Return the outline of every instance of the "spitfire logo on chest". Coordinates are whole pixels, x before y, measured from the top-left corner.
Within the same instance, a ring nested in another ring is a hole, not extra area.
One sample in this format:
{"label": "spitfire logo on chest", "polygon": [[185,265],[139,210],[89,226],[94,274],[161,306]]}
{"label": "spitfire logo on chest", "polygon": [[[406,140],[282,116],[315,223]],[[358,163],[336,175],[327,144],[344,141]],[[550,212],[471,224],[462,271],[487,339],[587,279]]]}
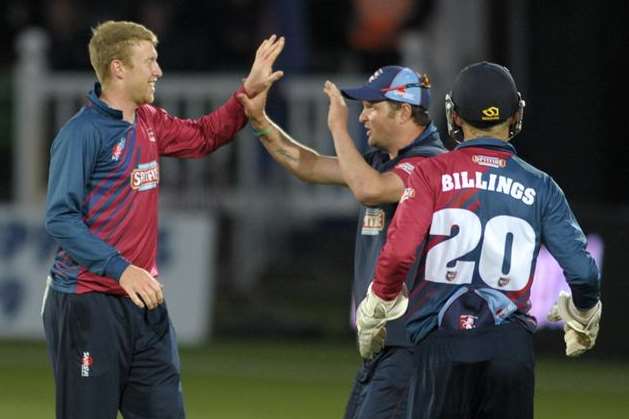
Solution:
{"label": "spitfire logo on chest", "polygon": [[152,161],[152,162],[141,164],[131,172],[130,181],[130,185],[133,190],[143,191],[155,188],[159,185],[159,165],[157,161]]}

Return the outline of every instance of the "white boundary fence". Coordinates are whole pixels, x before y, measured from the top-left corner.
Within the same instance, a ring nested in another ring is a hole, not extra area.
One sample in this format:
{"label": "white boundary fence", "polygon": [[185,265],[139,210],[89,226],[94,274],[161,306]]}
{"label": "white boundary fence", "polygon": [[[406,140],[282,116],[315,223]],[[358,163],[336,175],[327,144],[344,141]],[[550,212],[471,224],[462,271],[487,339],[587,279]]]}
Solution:
{"label": "white boundary fence", "polygon": [[[202,213],[189,213],[183,214],[166,211],[161,214],[165,221],[160,229],[160,280],[163,284],[172,320],[175,325],[180,343],[199,344],[211,337],[213,323],[214,289],[216,278],[216,223],[212,217]],[[41,211],[15,207],[0,206],[0,338],[43,338],[41,308],[46,276],[56,252],[56,243],[44,232],[41,220]]]}

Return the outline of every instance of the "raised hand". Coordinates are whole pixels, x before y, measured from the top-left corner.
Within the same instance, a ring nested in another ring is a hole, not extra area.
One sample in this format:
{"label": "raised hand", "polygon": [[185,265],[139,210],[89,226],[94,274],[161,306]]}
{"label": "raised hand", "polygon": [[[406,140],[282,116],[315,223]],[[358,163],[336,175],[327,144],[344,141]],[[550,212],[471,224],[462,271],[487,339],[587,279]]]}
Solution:
{"label": "raised hand", "polygon": [[571,295],[562,290],[556,302],[547,318],[551,321],[564,321],[564,338],[566,345],[566,355],[572,357],[580,355],[594,346],[599,332],[602,309],[602,304],[599,300],[596,305],[589,309],[585,310],[579,310],[574,304]]}
{"label": "raised hand", "polygon": [[280,79],[283,75],[283,71],[273,71],[273,64],[283,49],[285,41],[284,37],[277,37],[275,34],[264,40],[258,48],[256,54],[255,59],[248,76],[244,81],[244,87],[246,92],[249,97],[253,97],[265,90],[274,82]]}
{"label": "raised hand", "polygon": [[244,94],[238,94],[237,98],[243,106],[246,115],[252,122],[263,123],[265,116],[265,108],[271,84],[262,91],[252,98],[251,98]]}
{"label": "raised hand", "polygon": [[164,299],[161,285],[150,273],[143,269],[133,265],[129,265],[123,273],[119,281],[120,285],[125,291],[136,305],[141,308],[145,307],[150,310],[154,309],[160,304],[164,302]]}
{"label": "raised hand", "polygon": [[328,125],[331,132],[338,128],[347,129],[348,111],[346,103],[341,93],[334,83],[328,80],[324,85],[324,91],[329,98]]}

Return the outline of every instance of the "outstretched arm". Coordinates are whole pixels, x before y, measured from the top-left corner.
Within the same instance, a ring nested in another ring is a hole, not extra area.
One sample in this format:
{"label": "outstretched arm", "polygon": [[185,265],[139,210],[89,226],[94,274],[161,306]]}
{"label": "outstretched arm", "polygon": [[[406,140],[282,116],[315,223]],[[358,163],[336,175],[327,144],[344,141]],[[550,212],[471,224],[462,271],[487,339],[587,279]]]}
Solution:
{"label": "outstretched arm", "polygon": [[365,205],[376,205],[384,203],[394,203],[399,201],[404,190],[404,183],[398,175],[392,172],[380,173],[367,163],[354,144],[347,127],[348,112],[346,104],[338,88],[331,81],[325,81],[324,92],[328,95],[330,102],[328,117],[328,125],[332,135],[342,176],[356,198]]}
{"label": "outstretched arm", "polygon": [[337,159],[330,156],[325,156],[293,139],[280,127],[269,118],[264,111],[268,94],[269,85],[264,91],[253,98],[243,94],[237,95],[253,128],[257,132],[262,144],[275,160],[292,174],[303,181],[313,183],[345,185]]}
{"label": "outstretched arm", "polygon": [[[150,118],[158,140],[160,155],[164,155],[182,158],[200,158],[214,151],[219,147],[232,141],[237,133],[246,123],[246,117],[243,108],[234,95],[222,105],[213,111],[197,119],[182,119],[171,115],[163,109],[148,107],[143,107],[141,111],[145,113],[145,118]],[[284,44],[284,38],[273,35],[261,43],[257,50],[256,55],[249,74],[236,94],[245,94],[250,97],[254,97],[262,92],[283,76],[283,71],[273,71],[273,65],[283,48]]]}

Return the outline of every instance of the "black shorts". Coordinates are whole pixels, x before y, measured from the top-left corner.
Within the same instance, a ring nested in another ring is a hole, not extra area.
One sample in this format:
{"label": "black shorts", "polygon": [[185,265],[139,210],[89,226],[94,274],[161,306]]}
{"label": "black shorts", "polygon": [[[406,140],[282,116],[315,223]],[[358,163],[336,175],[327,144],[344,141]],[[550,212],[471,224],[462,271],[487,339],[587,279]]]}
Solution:
{"label": "black shorts", "polygon": [[414,419],[533,419],[534,371],[535,364],[532,333],[516,322],[503,325],[463,331],[438,330],[430,334],[417,347],[417,373],[413,376],[409,393],[409,408]]}
{"label": "black shorts", "polygon": [[128,298],[99,293],[77,294],[68,294],[50,290],[44,305],[43,323],[56,385],[56,419],[115,419],[119,410],[126,419],[181,419],[185,417],[180,380],[180,364],[174,333],[165,303],[152,310],[140,309]]}
{"label": "black shorts", "polygon": [[365,361],[358,372],[354,381],[352,391],[346,408],[345,419],[402,419],[406,417],[406,408],[411,374],[415,371],[414,362],[414,348],[400,347],[385,347],[373,360]]}

